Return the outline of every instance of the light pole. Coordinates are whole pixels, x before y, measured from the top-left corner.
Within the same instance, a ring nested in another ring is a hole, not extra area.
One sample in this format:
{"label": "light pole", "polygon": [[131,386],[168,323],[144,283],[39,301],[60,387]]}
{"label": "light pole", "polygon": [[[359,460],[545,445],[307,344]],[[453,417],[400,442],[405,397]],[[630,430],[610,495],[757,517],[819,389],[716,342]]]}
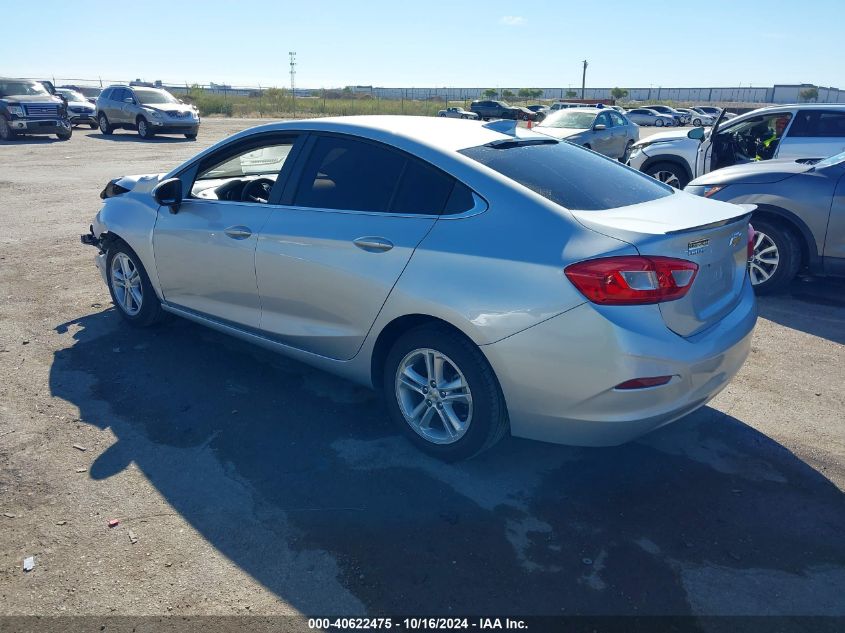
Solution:
{"label": "light pole", "polygon": [[581,98],[582,102],[585,98],[585,82],[586,70],[589,62],[585,59],[583,62],[582,83]]}
{"label": "light pole", "polygon": [[291,88],[292,102],[293,118],[296,118],[295,84],[296,64],[296,51],[289,51],[290,61],[290,78]]}

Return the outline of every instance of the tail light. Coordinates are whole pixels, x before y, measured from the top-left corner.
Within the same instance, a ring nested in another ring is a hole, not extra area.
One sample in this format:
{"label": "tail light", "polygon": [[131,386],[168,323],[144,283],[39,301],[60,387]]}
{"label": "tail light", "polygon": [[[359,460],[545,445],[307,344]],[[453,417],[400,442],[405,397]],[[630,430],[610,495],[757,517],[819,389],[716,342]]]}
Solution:
{"label": "tail light", "polygon": [[754,244],[755,240],[756,232],[751,224],[749,222],[748,227],[747,255],[748,260],[752,260],[754,253]]}
{"label": "tail light", "polygon": [[631,305],[652,304],[680,299],[687,293],[697,273],[698,265],[694,262],[673,258],[654,256],[621,256],[588,260],[567,266],[564,272],[567,277],[586,298],[595,303],[605,305]]}

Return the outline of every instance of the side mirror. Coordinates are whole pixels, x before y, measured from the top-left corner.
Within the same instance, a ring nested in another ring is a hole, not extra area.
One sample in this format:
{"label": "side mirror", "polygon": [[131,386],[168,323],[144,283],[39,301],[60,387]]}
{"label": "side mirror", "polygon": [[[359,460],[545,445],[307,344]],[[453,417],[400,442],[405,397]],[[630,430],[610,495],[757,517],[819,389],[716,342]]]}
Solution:
{"label": "side mirror", "polygon": [[607,129],[607,128],[606,124],[597,124],[593,126],[593,129],[596,131],[601,131]]}
{"label": "side mirror", "polygon": [[182,201],[182,184],[180,179],[176,178],[172,178],[160,182],[152,191],[152,195],[155,201],[161,206],[165,206],[169,207],[171,213],[177,213]]}
{"label": "side mirror", "polygon": [[688,138],[699,141],[704,140],[705,132],[703,127],[697,127],[690,130],[687,134]]}

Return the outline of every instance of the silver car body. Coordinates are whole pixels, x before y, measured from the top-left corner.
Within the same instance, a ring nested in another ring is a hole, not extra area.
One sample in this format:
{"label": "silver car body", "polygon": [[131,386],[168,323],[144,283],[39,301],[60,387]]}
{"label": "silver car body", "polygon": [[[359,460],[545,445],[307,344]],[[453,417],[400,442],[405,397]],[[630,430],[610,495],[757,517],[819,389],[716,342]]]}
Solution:
{"label": "silver car body", "polygon": [[[139,120],[143,118],[148,122],[154,134],[187,134],[196,135],[200,124],[200,117],[194,107],[180,102],[163,90],[155,88],[120,85],[113,85],[103,90],[96,102],[96,115],[104,114],[112,127],[130,129],[137,129]],[[163,99],[173,99],[169,102],[164,102]]]}
{"label": "silver car body", "polygon": [[468,111],[460,107],[449,107],[438,112],[438,116],[447,118],[470,119],[478,119],[478,115],[476,113]]}
{"label": "silver car body", "polygon": [[[665,189],[659,199],[623,208],[589,211],[568,210],[459,151],[521,138],[548,145],[549,138],[518,127],[503,133],[496,125],[423,117],[378,116],[316,119],[276,123],[246,130],[207,149],[168,174],[125,177],[115,182],[123,193],[107,199],[92,224],[95,239],[118,235],[136,252],[166,310],[370,386],[379,386],[378,343],[393,328],[421,319],[447,322],[478,346],[494,370],[507,403],[512,435],[549,441],[593,446],[619,444],[689,413],[714,397],[740,368],[748,352],[757,309],[746,271],[745,239],[748,210]],[[408,153],[453,176],[473,191],[473,207],[456,215],[431,216],[320,209],[185,198],[177,214],[157,205],[151,194],[161,181],[178,176],[190,193],[199,162],[234,145],[285,133],[305,136],[346,135]],[[567,265],[597,256],[663,254],[694,260],[701,267],[688,295],[673,302],[623,307],[603,306],[588,301],[562,273]],[[632,377],[672,375],[669,384],[630,392],[615,388]],[[366,247],[390,241],[390,250]],[[585,152],[587,161],[609,160]],[[104,254],[96,258],[105,278]],[[629,170],[613,160],[613,170]]]}
{"label": "silver car body", "polygon": [[675,121],[673,117],[656,112],[656,111],[645,108],[635,108],[624,113],[628,119],[638,125],[645,126],[671,127],[675,125]]}
{"label": "silver car body", "polygon": [[688,115],[688,122],[694,126],[698,127],[705,126],[711,126],[716,121],[713,117],[707,114],[700,112],[695,109],[678,108],[678,111]]}
{"label": "silver car body", "polygon": [[74,126],[83,123],[95,126],[97,122],[95,114],[95,106],[85,98],[82,94],[70,89],[57,88],[56,93],[64,97],[67,103],[68,118]]}
{"label": "silver car body", "polygon": [[630,148],[639,138],[639,127],[627,119],[625,115],[609,108],[598,109],[591,107],[583,108],[564,109],[550,114],[534,128],[538,132],[584,146],[607,156],[620,159],[624,157]]}
{"label": "silver car body", "polygon": [[806,266],[812,273],[845,276],[845,152],[819,162],[812,160],[775,160],[743,164],[717,170],[693,180],[685,189],[700,196],[706,194],[712,199],[741,204],[754,204],[757,208],[752,219],[762,217],[788,227],[798,237],[806,256]]}

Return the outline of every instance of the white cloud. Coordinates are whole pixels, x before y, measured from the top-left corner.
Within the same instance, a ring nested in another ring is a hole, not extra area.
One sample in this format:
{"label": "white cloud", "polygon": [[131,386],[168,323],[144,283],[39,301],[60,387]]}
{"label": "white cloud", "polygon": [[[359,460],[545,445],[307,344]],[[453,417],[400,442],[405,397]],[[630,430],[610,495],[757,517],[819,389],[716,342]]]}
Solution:
{"label": "white cloud", "polygon": [[504,16],[500,18],[499,23],[508,26],[522,26],[526,24],[527,20],[524,16]]}

